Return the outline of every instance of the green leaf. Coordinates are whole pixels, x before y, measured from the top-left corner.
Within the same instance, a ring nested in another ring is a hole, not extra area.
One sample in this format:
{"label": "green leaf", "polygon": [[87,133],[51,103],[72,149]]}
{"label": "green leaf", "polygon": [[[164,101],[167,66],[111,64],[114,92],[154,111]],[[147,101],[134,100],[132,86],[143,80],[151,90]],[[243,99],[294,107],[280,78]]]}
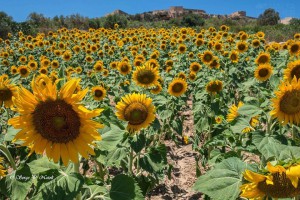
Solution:
{"label": "green leaf", "polygon": [[71,172],[66,172],[60,171],[60,173],[56,176],[52,174],[51,176],[45,175],[43,177],[39,176],[38,179],[38,184],[37,191],[32,199],[33,200],[46,199],[53,200],[51,199],[59,200],[72,199],[76,197],[76,196],[80,191],[83,185],[84,181],[83,176],[78,173]]}
{"label": "green leaf", "polygon": [[234,158],[229,158],[216,165],[215,168],[209,171],[204,175],[200,176],[193,187],[194,190],[201,192],[216,200],[234,200],[238,197],[240,192],[240,188],[239,188],[242,183],[242,177],[243,177],[242,173],[247,169],[251,169],[253,168],[240,160],[240,159],[233,157]]}
{"label": "green leaf", "polygon": [[266,159],[267,160],[270,158],[274,157],[278,158],[280,154],[280,153],[284,148],[285,145],[281,145],[280,142],[272,137],[266,136],[265,138],[264,136],[260,134],[255,132],[252,136],[252,140],[254,144],[257,148],[258,150]]}
{"label": "green leaf", "polygon": [[102,163],[108,166],[112,166],[119,167],[121,164],[122,159],[126,157],[127,155],[127,148],[125,147],[118,147],[120,148],[115,148],[114,150],[109,152],[106,158],[107,159],[105,163]]}
{"label": "green leaf", "polygon": [[252,105],[245,105],[241,106],[238,110],[238,112],[241,116],[242,115],[249,117],[253,117],[258,115],[262,113],[262,111],[259,107]]}
{"label": "green leaf", "polygon": [[250,126],[249,121],[241,117],[238,117],[235,124],[229,128],[234,132],[232,133],[239,133],[241,134],[243,129]]}
{"label": "green leaf", "polygon": [[159,113],[159,116],[161,120],[169,119],[172,115],[173,114],[172,110],[163,110],[163,111]]}
{"label": "green leaf", "polygon": [[107,191],[105,187],[106,186],[91,185],[89,185],[84,187],[87,187],[89,189],[89,193],[91,197],[93,197],[99,194],[103,194],[107,193]]}
{"label": "green leaf", "polygon": [[150,147],[148,153],[144,154],[144,158],[143,156],[139,161],[141,167],[145,170],[151,173],[152,173],[160,171],[165,168],[167,163],[166,152],[166,148],[164,144],[160,144],[160,145],[154,147]]}
{"label": "green leaf", "polygon": [[47,171],[53,169],[58,169],[60,168],[58,164],[52,163],[54,162],[49,161],[49,159],[45,157],[42,157],[27,164],[30,168],[33,173],[36,174]]}
{"label": "green leaf", "polygon": [[[6,141],[11,142],[14,138],[16,134],[20,131],[20,129],[16,129],[12,127],[9,127],[7,131],[7,132],[4,137],[4,141]],[[18,144],[22,144],[23,142],[24,141],[19,141],[19,140],[14,143]]]}
{"label": "green leaf", "polygon": [[278,88],[278,86],[280,82],[280,78],[275,75],[274,75],[270,77],[270,83],[273,89],[274,87],[274,89]]}
{"label": "green leaf", "polygon": [[176,118],[176,119],[172,121],[172,128],[180,135],[182,135],[183,131],[183,120],[182,120],[178,118]]}
{"label": "green leaf", "polygon": [[144,198],[142,194],[141,190],[137,183],[135,182],[133,178],[129,176],[124,174],[120,174],[120,175],[115,176],[112,181],[110,193],[110,198],[113,200],[121,200],[119,199],[126,200],[143,200]]}
{"label": "green leaf", "polygon": [[133,139],[132,137],[130,141],[129,139],[129,142],[131,146],[136,153],[140,152],[145,146],[146,144],[146,138],[144,134],[142,132],[141,134],[137,134],[133,136]]}
{"label": "green leaf", "polygon": [[119,128],[119,127],[112,124],[111,125],[111,130],[107,132],[102,135],[102,140],[98,142],[97,141],[98,146],[98,150],[99,149],[103,151],[110,151],[114,150],[123,138],[123,136],[126,131]]}
{"label": "green leaf", "polygon": [[21,200],[25,199],[30,188],[32,184],[32,175],[28,166],[24,166],[24,167],[14,172],[6,177],[6,183],[10,191],[12,200]]}

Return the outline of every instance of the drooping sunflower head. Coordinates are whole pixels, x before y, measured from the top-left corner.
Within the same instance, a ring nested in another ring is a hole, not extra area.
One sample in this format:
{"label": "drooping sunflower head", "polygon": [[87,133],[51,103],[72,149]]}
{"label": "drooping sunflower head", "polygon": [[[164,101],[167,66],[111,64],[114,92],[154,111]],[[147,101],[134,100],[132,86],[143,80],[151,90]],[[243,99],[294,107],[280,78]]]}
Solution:
{"label": "drooping sunflower head", "polygon": [[288,63],[287,67],[284,71],[284,79],[288,81],[291,81],[295,76],[298,80],[300,77],[300,60],[298,60]]}
{"label": "drooping sunflower head", "polygon": [[118,63],[118,68],[119,72],[123,75],[126,75],[130,73],[132,68],[130,64],[126,61],[122,61]]}
{"label": "drooping sunflower head", "polygon": [[259,81],[265,81],[269,79],[273,72],[273,67],[269,64],[262,64],[258,66],[255,70],[254,74],[255,78]]}
{"label": "drooping sunflower head", "polygon": [[94,99],[95,100],[99,100],[97,101],[103,100],[106,96],[106,89],[104,87],[100,86],[95,86],[92,88],[92,92],[91,92]]}
{"label": "drooping sunflower head", "polygon": [[133,81],[139,86],[146,88],[148,88],[158,83],[159,73],[158,68],[155,68],[151,67],[150,63],[148,63],[141,67],[137,67],[132,76]]}
{"label": "drooping sunflower head", "polygon": [[270,62],[270,55],[269,53],[265,53],[263,52],[259,54],[255,61],[255,62],[257,65],[266,64]]}
{"label": "drooping sunflower head", "polygon": [[295,77],[294,77],[291,82],[282,82],[280,86],[279,85],[279,90],[275,92],[276,97],[272,99],[272,105],[273,109],[270,114],[272,117],[276,117],[280,123],[284,124],[284,125],[288,123],[293,124],[299,124],[300,120],[300,81]]}
{"label": "drooping sunflower head", "polygon": [[190,73],[191,72],[197,73],[201,68],[201,65],[197,62],[193,62],[192,64],[191,62],[189,69],[190,69]]}
{"label": "drooping sunflower head", "polygon": [[218,80],[212,80],[214,81],[210,81],[206,86],[206,91],[211,94],[215,94],[221,91],[222,91],[223,87],[223,85],[222,81]]}
{"label": "drooping sunflower head", "polygon": [[154,86],[150,91],[152,94],[158,94],[162,91],[162,87],[160,83],[158,83],[155,85]]}
{"label": "drooping sunflower head", "polygon": [[257,173],[253,172],[250,170],[245,170],[244,175],[244,179],[250,183],[243,184],[240,188],[242,192],[240,196],[245,198],[254,199],[264,199],[265,197],[276,198],[274,199],[281,198],[290,198],[298,196],[300,193],[300,188],[298,183],[300,176],[299,174],[300,166],[299,164],[289,166],[287,169],[280,165],[274,166],[268,161],[267,166],[268,173],[264,175]]}
{"label": "drooping sunflower head", "polygon": [[146,128],[154,121],[155,117],[155,108],[153,104],[152,105],[152,100],[151,98],[147,98],[145,94],[140,94],[132,93],[134,94],[129,94],[121,98],[123,99],[117,103],[116,107],[117,111],[116,112],[116,116],[120,119],[128,122],[128,124],[127,129],[132,133],[133,133],[142,129],[142,128]]}
{"label": "drooping sunflower head", "polygon": [[239,108],[243,106],[243,102],[240,101],[237,106],[234,104],[230,107],[229,112],[227,115],[227,121],[230,122],[231,122],[236,119],[239,114],[238,111]]}
{"label": "drooping sunflower head", "polygon": [[1,75],[0,78],[0,107],[1,107],[3,103],[6,108],[9,108],[13,106],[13,102],[12,100],[13,96],[17,97],[17,87],[14,85],[10,84],[10,80],[8,79],[6,75]]}
{"label": "drooping sunflower head", "polygon": [[79,79],[70,79],[58,92],[56,86],[57,82],[53,83],[45,78],[45,83],[36,83],[34,78],[31,85],[33,93],[22,87],[19,90],[19,98],[14,98],[16,110],[20,115],[10,119],[8,123],[17,129],[21,129],[16,135],[13,141],[19,140],[24,142],[21,145],[30,147],[31,151],[40,154],[46,153],[47,157],[52,158],[55,163],[61,158],[65,166],[70,160],[78,164],[78,153],[87,159],[89,154],[94,155],[94,151],[90,146],[94,140],[101,140],[101,137],[96,129],[102,128],[102,125],[90,119],[97,116],[101,113],[102,109],[92,110],[94,111],[87,110],[84,106],[79,103],[87,93],[88,89],[82,90],[75,92],[79,85]]}
{"label": "drooping sunflower head", "polygon": [[187,89],[187,85],[186,81],[180,78],[174,78],[172,82],[169,85],[168,90],[169,94],[171,94],[173,96],[178,97],[185,93]]}

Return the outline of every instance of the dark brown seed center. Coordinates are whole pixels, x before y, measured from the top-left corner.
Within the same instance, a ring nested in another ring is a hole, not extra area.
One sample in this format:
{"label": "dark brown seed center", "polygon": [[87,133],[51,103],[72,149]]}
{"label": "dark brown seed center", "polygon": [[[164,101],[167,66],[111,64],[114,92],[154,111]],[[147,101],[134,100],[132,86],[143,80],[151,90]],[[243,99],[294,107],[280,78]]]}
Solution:
{"label": "dark brown seed center", "polygon": [[146,120],[148,115],[148,111],[146,107],[143,104],[136,102],[127,106],[124,111],[124,116],[125,120],[129,122],[129,124],[133,125],[137,125],[141,124]]}
{"label": "dark brown seed center", "polygon": [[13,95],[12,94],[11,90],[7,89],[1,89],[0,92],[0,101],[6,101],[11,100]]}
{"label": "dark brown seed center", "polygon": [[43,136],[43,138],[56,143],[66,143],[73,140],[77,138],[80,133],[80,119],[77,113],[73,110],[72,105],[68,104],[63,100],[57,100],[53,101],[49,100],[45,102],[40,102],[36,107],[33,113],[32,112],[33,125],[36,131]]}

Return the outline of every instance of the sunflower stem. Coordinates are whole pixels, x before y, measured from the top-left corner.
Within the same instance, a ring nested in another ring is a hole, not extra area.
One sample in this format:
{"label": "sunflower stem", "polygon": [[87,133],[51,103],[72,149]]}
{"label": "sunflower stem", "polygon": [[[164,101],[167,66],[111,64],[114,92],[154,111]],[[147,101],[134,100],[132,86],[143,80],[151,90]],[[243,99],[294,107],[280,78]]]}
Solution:
{"label": "sunflower stem", "polygon": [[[74,163],[74,171],[75,173],[79,173],[80,175],[80,162],[76,163]],[[77,194],[76,199],[77,200],[81,200],[82,198],[81,199],[82,196],[81,191]]]}
{"label": "sunflower stem", "polygon": [[7,147],[2,144],[0,146],[0,150],[6,157],[10,163],[11,167],[15,170],[17,169],[15,162],[11,154],[7,148]]}
{"label": "sunflower stem", "polygon": [[131,146],[130,148],[129,162],[128,165],[128,172],[131,176],[133,174],[132,170],[133,156],[133,149]]}

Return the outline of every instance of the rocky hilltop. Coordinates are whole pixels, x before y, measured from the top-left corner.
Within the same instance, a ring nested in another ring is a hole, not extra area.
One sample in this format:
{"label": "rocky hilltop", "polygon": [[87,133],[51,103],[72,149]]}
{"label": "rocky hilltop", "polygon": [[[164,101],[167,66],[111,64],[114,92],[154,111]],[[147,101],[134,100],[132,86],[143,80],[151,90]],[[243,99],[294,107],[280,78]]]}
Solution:
{"label": "rocky hilltop", "polygon": [[132,15],[129,14],[121,10],[116,10],[111,13],[107,14],[106,16],[110,15],[119,14],[130,16],[132,16],[137,19],[142,20],[148,17],[157,18],[155,19],[164,20],[168,20],[181,17],[188,14],[196,14],[206,19],[215,17],[216,18],[224,18],[237,19],[235,20],[248,18],[251,19],[255,19],[252,17],[247,16],[245,11],[238,11],[228,15],[207,14],[206,11],[198,9],[189,9],[185,8],[182,6],[171,6],[169,9],[159,10],[150,11],[138,14]]}

